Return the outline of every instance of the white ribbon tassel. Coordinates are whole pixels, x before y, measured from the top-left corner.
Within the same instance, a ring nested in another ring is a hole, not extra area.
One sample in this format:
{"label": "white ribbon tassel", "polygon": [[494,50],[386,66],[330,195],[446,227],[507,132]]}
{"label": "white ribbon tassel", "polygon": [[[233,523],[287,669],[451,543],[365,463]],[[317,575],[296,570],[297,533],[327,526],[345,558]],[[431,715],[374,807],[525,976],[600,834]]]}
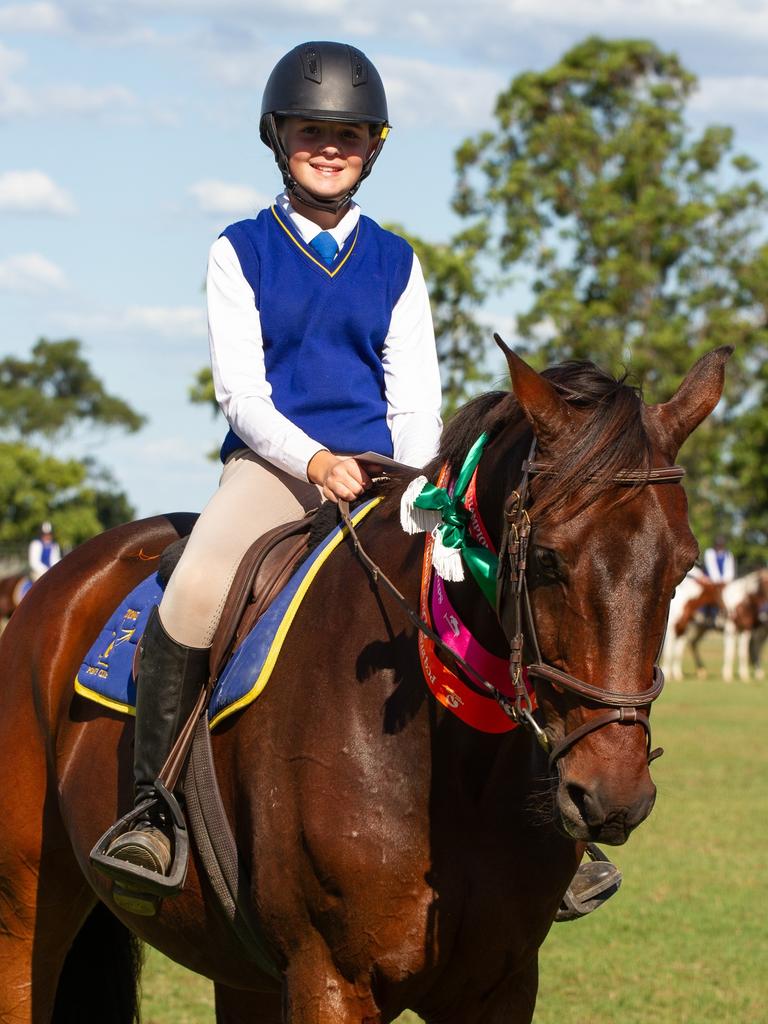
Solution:
{"label": "white ribbon tassel", "polygon": [[442,539],[442,529],[438,527],[433,530],[433,539],[432,564],[437,574],[447,582],[462,582],[465,577],[463,560],[459,549],[444,546]]}
{"label": "white ribbon tassel", "polygon": [[402,529],[408,534],[412,535],[427,532],[432,532],[438,524],[442,522],[440,513],[435,510],[421,509],[415,506],[414,502],[428,482],[426,476],[419,476],[410,483],[404,493],[401,500],[400,515]]}

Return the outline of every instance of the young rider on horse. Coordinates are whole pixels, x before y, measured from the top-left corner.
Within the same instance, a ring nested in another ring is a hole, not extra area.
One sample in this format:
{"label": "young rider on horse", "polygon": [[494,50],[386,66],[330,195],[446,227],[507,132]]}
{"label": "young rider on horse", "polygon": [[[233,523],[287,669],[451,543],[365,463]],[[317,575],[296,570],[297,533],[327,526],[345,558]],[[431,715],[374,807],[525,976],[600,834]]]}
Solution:
{"label": "young rider on horse", "polygon": [[61,553],[59,545],[54,538],[53,526],[48,520],[41,524],[39,536],[30,542],[28,550],[29,577],[31,582],[35,582],[53,565],[61,561]]}
{"label": "young rider on horse", "polygon": [[[267,81],[261,107],[260,136],[273,152],[286,188],[272,207],[227,228],[211,248],[207,284],[210,349],[216,395],[230,427],[220,452],[224,466],[219,488],[201,514],[144,634],[137,692],[134,770],[137,803],[152,797],[156,778],[207,677],[210,649],[229,588],[242,557],[253,542],[271,528],[298,518],[322,500],[355,500],[371,482],[354,454],[371,450],[419,468],[435,455],[441,429],[441,390],[429,300],[420,264],[408,243],[362,215],[352,196],[373,166],[389,131],[386,97],[379,74],[364,54],[348,45],[316,41],[296,47],[278,62]],[[114,840],[109,856],[167,875],[171,860],[171,839],[162,814],[149,812],[133,829]],[[606,889],[616,880],[605,876]]]}

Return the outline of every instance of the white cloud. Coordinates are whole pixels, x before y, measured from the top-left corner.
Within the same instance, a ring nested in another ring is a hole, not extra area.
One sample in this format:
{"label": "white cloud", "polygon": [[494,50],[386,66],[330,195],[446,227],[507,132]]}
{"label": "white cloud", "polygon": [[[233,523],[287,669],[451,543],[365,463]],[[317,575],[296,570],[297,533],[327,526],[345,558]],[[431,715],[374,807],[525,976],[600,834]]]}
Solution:
{"label": "white cloud", "polygon": [[[503,4],[495,0],[478,0],[473,4],[471,21],[466,19],[466,6],[458,0],[443,2],[432,0],[406,16],[408,28],[426,39],[447,38],[447,34],[456,30],[458,17],[464,17],[467,34],[471,36],[473,24],[487,33],[502,26],[523,36],[538,28],[561,30],[575,29],[585,32],[617,33],[653,38],[658,30],[684,28],[690,33],[709,33],[720,37],[738,35],[748,38],[768,35],[768,5],[760,0],[732,0],[725,6],[721,0],[582,0],[550,0],[545,5],[538,0],[517,0]],[[508,36],[495,39],[500,43],[508,43]],[[385,14],[385,5],[381,5],[380,16]]]}
{"label": "white cloud", "polygon": [[178,337],[185,339],[203,337],[207,335],[206,317],[202,306],[161,307],[157,306],[131,306],[121,310],[90,312],[80,314],[64,313],[56,318],[61,328],[76,333],[143,333],[170,338]]}
{"label": "white cloud", "polygon": [[439,65],[422,60],[397,57],[385,57],[377,62],[386,86],[390,118],[393,124],[421,125],[434,124],[448,124],[453,129],[459,126],[473,127],[479,123],[489,120],[495,97],[506,83],[504,76],[497,72],[484,69]]}
{"label": "white cloud", "polygon": [[0,262],[0,290],[9,291],[41,292],[51,289],[61,290],[66,286],[66,279],[62,269],[38,253],[27,253],[12,256]]}
{"label": "white cloud", "polygon": [[97,115],[116,113],[122,115],[137,108],[136,98],[130,90],[120,85],[109,85],[98,87],[87,87],[70,83],[59,83],[32,89],[17,80],[17,73],[28,64],[27,55],[19,51],[8,48],[0,42],[0,120],[13,118],[70,115]]}
{"label": "white cloud", "polygon": [[33,2],[25,4],[10,4],[0,7],[0,31],[15,32],[57,32],[63,29],[66,23],[63,13],[60,8],[49,2]]}
{"label": "white cloud", "polygon": [[36,90],[31,90],[12,82],[0,83],[0,118],[57,116],[62,115],[97,115],[117,112],[121,114],[134,108],[137,104],[134,95],[122,86],[110,85],[99,88],[89,88],[75,84],[61,84]]}
{"label": "white cloud", "polygon": [[8,79],[17,71],[24,66],[27,60],[26,56],[20,51],[11,49],[0,42],[0,88],[2,88],[4,80]]}
{"label": "white cloud", "polygon": [[706,114],[731,119],[735,111],[747,113],[768,113],[768,77],[760,76],[750,76],[716,77],[705,77],[700,80],[699,89],[691,98],[690,105],[692,110]]}
{"label": "white cloud", "polygon": [[141,458],[149,464],[169,467],[173,466],[177,473],[181,464],[185,467],[193,466],[206,468],[204,457],[199,445],[194,443],[187,437],[180,435],[176,435],[171,437],[165,436],[161,438],[147,440],[140,447]]}
{"label": "white cloud", "polygon": [[[391,0],[365,0],[354,7],[344,0],[295,0],[291,7],[291,25],[301,25],[304,38],[347,38],[372,41],[371,49],[379,48],[381,40],[398,37],[412,44],[434,44],[454,51],[496,53],[501,60],[535,37],[567,42],[572,31],[657,37],[660,32],[707,35],[721,42],[725,36],[751,40],[768,37],[768,5],[762,0],[650,0],[551,0],[546,5],[537,0],[475,0],[468,12],[465,0],[424,0],[404,8],[394,19]],[[166,0],[162,5],[150,0],[124,0],[119,5],[98,0],[63,0],[60,6],[45,0],[34,0],[30,4],[14,3],[1,9],[0,24],[32,30],[58,30],[62,25],[75,34],[101,39],[108,45],[178,44],[188,31],[177,26],[185,18],[207,26],[202,31],[237,40],[238,33],[253,34],[255,21],[261,38],[286,34],[285,7],[274,0],[262,0],[256,5],[246,0]],[[168,16],[176,20],[176,26],[169,29]],[[232,51],[232,42],[223,48]]]}
{"label": "white cloud", "polygon": [[37,170],[11,171],[0,173],[0,212],[39,213],[66,216],[72,215],[77,211],[74,202],[69,193],[59,186],[46,174]]}
{"label": "white cloud", "polygon": [[220,180],[206,179],[195,183],[189,187],[188,192],[197,200],[199,207],[203,212],[217,214],[251,214],[268,205],[270,200],[248,185],[225,182]]}
{"label": "white cloud", "polygon": [[202,308],[197,306],[181,307],[130,307],[125,311],[124,320],[125,329],[139,329],[166,336],[207,336],[207,328],[205,314]]}

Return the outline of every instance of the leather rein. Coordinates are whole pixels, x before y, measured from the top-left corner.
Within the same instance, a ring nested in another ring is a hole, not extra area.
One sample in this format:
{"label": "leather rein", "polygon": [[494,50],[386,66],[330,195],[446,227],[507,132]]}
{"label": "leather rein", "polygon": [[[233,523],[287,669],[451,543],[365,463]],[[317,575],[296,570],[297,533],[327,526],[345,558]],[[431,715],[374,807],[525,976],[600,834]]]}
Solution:
{"label": "leather rein", "polygon": [[[526,576],[527,556],[531,533],[531,521],[527,509],[530,498],[530,476],[554,472],[551,465],[534,459],[536,439],[523,463],[520,485],[507,498],[504,508],[504,523],[497,578],[497,611],[500,624],[510,643],[510,674],[515,690],[513,701],[475,670],[467,661],[445,645],[439,635],[419,616],[396,586],[364,550],[350,517],[348,502],[339,501],[340,516],[351,537],[356,555],[371,575],[374,585],[383,584],[413,624],[495,700],[510,718],[531,730],[540,746],[549,754],[549,769],[583,737],[611,723],[638,724],[645,730],[649,763],[663,753],[662,749],[651,750],[651,732],[648,712],[643,710],[659,696],[665,682],[660,666],[654,665],[652,684],[648,690],[630,693],[602,689],[543,662],[539,646]],[[525,684],[523,668],[523,652],[526,636],[537,660],[524,667],[528,676],[545,680],[557,690],[571,692],[587,702],[608,708],[554,743],[535,719],[533,706]],[[640,471],[627,471],[616,475],[611,482],[621,485],[679,483],[686,472],[683,467],[675,465]]]}

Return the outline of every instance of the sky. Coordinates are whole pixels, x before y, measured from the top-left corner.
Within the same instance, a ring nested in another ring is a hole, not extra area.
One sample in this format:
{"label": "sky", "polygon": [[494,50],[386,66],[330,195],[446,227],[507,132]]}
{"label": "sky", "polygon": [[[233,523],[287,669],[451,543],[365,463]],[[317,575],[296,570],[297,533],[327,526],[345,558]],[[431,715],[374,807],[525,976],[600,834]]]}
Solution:
{"label": "sky", "polygon": [[[594,32],[610,38],[643,37],[677,53],[700,82],[689,108],[691,126],[725,122],[737,128],[737,147],[759,160],[764,181],[768,162],[765,116],[768,111],[768,0],[510,0],[418,0],[394,7],[383,0],[295,0],[290,4],[252,0],[35,0],[0,5],[0,354],[27,356],[38,337],[81,339],[84,356],[105,386],[147,417],[147,425],[135,435],[88,431],[66,444],[60,454],[94,457],[109,468],[141,516],[168,511],[201,509],[217,485],[219,467],[206,456],[222,440],[226,427],[208,408],[188,402],[188,388],[208,359],[203,283],[209,246],[226,225],[249,215],[271,201],[282,185],[272,156],[259,140],[258,121],[263,84],[276,60],[295,45],[311,39],[334,39],[358,46],[373,60],[385,80],[393,129],[372,175],[357,194],[364,211],[382,223],[395,221],[432,242],[446,239],[457,225],[450,210],[454,151],[464,138],[491,126],[495,96],[521,71],[546,69],[567,49]],[[487,320],[508,330],[514,309],[490,305]]]}

